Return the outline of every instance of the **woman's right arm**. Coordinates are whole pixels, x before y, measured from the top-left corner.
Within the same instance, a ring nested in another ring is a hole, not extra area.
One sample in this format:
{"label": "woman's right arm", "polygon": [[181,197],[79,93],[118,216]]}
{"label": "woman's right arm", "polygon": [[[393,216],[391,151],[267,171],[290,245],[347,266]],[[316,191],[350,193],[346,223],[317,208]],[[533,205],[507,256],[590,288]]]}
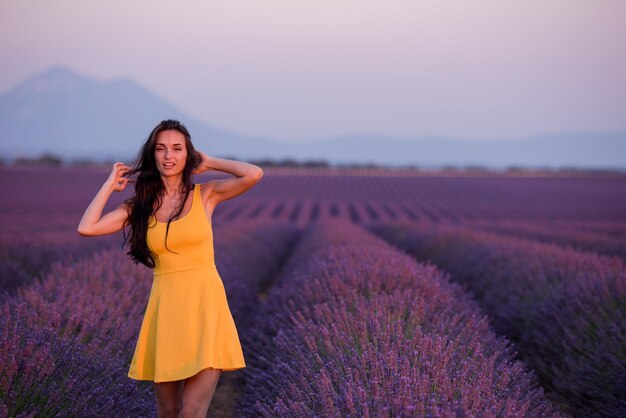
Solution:
{"label": "woman's right arm", "polygon": [[128,213],[124,202],[115,209],[102,216],[102,212],[111,194],[115,191],[123,191],[129,181],[128,177],[122,177],[131,168],[120,162],[114,164],[113,169],[109,177],[94,198],[86,210],[78,226],[77,231],[80,235],[87,236],[95,236],[111,234],[122,229],[128,217]]}

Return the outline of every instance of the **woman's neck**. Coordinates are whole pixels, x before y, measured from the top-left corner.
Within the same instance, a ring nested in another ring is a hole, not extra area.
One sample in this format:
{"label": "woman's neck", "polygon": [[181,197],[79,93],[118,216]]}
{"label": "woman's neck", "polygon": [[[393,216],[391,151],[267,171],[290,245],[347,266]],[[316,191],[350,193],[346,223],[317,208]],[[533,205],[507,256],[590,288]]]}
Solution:
{"label": "woman's neck", "polygon": [[162,177],[162,180],[164,185],[164,189],[167,195],[168,194],[173,194],[181,190],[183,183],[182,178],[182,174],[181,176],[171,177]]}

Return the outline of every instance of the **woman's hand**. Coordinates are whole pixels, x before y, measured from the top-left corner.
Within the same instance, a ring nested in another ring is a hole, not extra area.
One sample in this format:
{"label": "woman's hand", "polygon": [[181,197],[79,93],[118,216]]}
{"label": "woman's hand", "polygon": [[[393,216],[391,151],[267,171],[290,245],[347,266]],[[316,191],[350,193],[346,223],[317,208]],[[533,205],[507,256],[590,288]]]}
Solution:
{"label": "woman's hand", "polygon": [[78,226],[77,231],[80,235],[87,236],[96,236],[110,234],[121,230],[125,224],[129,214],[128,209],[125,203],[120,204],[117,208],[102,216],[103,210],[112,192],[115,191],[121,192],[126,186],[130,182],[129,177],[123,177],[132,169],[121,162],[117,162],[113,166],[112,172],[107,180],[102,186],[86,210]]}
{"label": "woman's hand", "polygon": [[196,151],[196,164],[193,171],[191,172],[194,174],[199,174],[210,169],[211,169],[211,167],[209,163],[209,159],[210,157],[204,153],[200,151]]}
{"label": "woman's hand", "polygon": [[129,178],[123,175],[132,169],[130,167],[120,162],[116,162],[113,166],[112,172],[106,182],[112,187],[112,190],[120,192],[124,190],[129,181]]}

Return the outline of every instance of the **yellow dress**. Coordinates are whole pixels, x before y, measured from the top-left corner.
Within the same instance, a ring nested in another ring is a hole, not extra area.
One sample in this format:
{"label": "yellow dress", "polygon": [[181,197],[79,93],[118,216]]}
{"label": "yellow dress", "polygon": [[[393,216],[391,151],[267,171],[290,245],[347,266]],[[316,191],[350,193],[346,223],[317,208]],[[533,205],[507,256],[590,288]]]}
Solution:
{"label": "yellow dress", "polygon": [[153,282],[128,375],[132,379],[159,382],[185,379],[208,367],[228,371],[246,367],[236,327],[228,305],[224,286],[215,264],[212,225],[202,205],[199,185],[194,185],[191,208],[187,215],[170,223],[167,241],[168,250],[165,246],[166,224],[151,217],[147,234],[148,246],[155,260]]}

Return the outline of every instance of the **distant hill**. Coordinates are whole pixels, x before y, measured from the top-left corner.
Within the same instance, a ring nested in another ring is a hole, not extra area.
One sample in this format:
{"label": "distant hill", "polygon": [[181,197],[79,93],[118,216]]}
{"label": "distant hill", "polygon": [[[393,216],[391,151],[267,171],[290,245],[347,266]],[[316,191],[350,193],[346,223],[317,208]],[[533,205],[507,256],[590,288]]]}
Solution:
{"label": "distant hill", "polygon": [[135,82],[127,79],[118,79],[102,82],[86,77],[66,68],[56,67],[28,78],[0,96],[0,152],[4,158],[39,155],[46,152],[72,159],[90,159],[98,161],[117,159],[132,160],[152,127],[161,119],[178,118],[187,126],[197,147],[210,154],[227,158],[254,159],[268,159],[325,160],[332,164],[343,163],[371,163],[383,165],[413,165],[432,167],[445,165],[494,167],[520,166],[535,167],[626,168],[626,132],[614,134],[574,134],[536,137],[521,141],[471,141],[447,138],[421,137],[406,139],[369,135],[344,136],[307,143],[291,144],[260,136],[248,136],[218,128],[187,114]]}
{"label": "distant hill", "polygon": [[186,124],[199,148],[215,153],[234,152],[256,146],[259,141],[227,132],[206,124],[183,112],[133,81],[122,79],[100,82],[83,76],[64,68],[54,68],[27,79],[0,97],[0,126],[2,130],[2,140],[0,150],[5,156],[26,155],[49,152],[67,157],[85,157],[95,159],[134,157],[152,128],[162,119],[177,118]]}

